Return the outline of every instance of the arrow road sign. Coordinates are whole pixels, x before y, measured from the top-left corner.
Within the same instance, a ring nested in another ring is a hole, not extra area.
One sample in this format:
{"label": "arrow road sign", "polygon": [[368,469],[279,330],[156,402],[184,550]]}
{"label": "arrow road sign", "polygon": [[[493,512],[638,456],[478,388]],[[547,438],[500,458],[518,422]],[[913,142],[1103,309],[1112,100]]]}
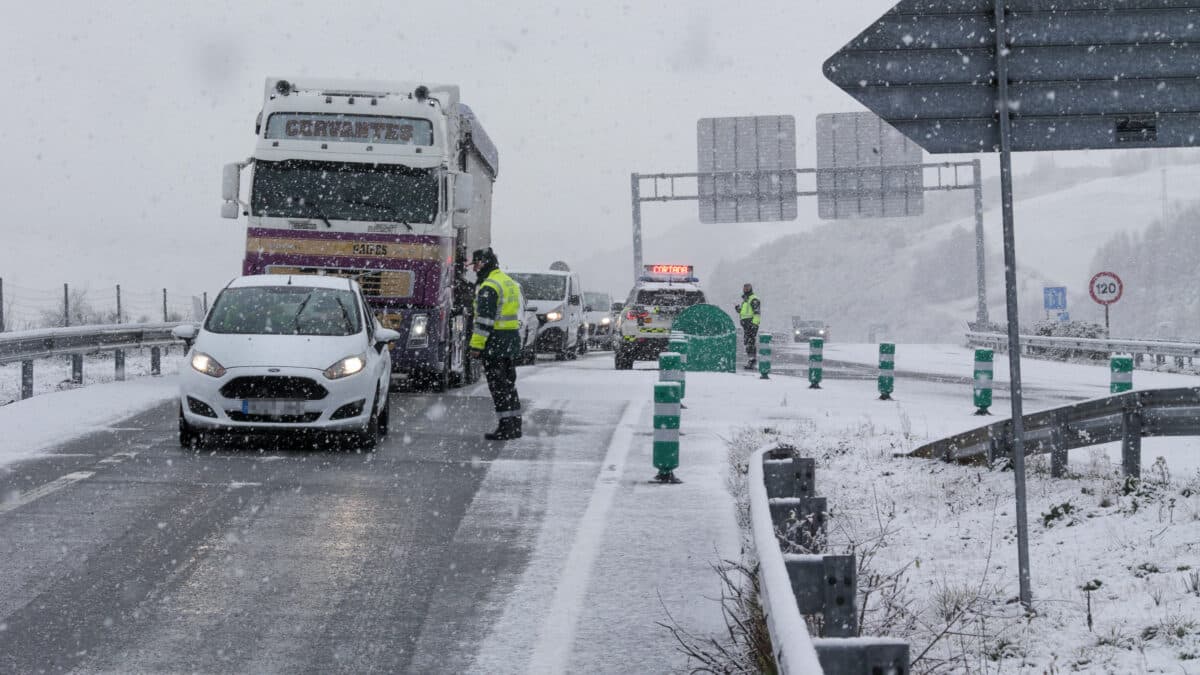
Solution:
{"label": "arrow road sign", "polygon": [[1044,301],[1044,308],[1047,312],[1054,310],[1065,310],[1067,305],[1066,287],[1043,287]]}
{"label": "arrow road sign", "polygon": [[931,153],[963,153],[999,150],[1000,126],[997,115],[996,5],[1002,5],[1012,151],[1198,146],[1200,139],[1200,0],[902,0],[823,64],[826,77]]}

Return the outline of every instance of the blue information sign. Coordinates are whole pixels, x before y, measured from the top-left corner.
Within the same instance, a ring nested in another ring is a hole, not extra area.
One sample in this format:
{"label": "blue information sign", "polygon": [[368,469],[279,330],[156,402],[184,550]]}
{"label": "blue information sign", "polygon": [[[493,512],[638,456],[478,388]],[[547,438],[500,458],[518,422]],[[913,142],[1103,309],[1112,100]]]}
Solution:
{"label": "blue information sign", "polygon": [[1067,300],[1066,287],[1043,287],[1044,301],[1044,309],[1047,311],[1062,310],[1066,310],[1067,306]]}

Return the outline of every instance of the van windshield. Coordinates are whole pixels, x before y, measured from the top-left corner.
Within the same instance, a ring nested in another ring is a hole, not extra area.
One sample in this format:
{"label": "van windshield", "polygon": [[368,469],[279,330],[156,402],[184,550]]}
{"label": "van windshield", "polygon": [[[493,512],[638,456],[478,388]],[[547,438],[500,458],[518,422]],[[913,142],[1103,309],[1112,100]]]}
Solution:
{"label": "van windshield", "polygon": [[561,301],[565,299],[567,278],[562,275],[538,273],[510,273],[510,277],[521,286],[523,296],[527,300],[557,300]]}
{"label": "van windshield", "polygon": [[357,334],[362,328],[354,292],[348,290],[294,286],[257,286],[225,289],[217,298],[205,324],[206,330],[215,333],[274,335],[316,335],[343,336]]}
{"label": "van windshield", "polygon": [[583,297],[584,305],[593,307],[593,311],[608,311],[612,303],[608,295],[603,293],[584,292]]}

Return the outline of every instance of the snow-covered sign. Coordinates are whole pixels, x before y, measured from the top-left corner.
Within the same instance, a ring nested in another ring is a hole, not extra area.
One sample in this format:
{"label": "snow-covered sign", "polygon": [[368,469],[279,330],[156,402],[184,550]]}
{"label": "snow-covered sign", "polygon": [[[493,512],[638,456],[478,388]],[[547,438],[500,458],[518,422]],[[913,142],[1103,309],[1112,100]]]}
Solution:
{"label": "snow-covered sign", "polygon": [[698,176],[697,187],[700,222],[705,223],[731,223],[793,220],[797,219],[795,118],[789,115],[773,116],[704,118],[697,121]]}
{"label": "snow-covered sign", "polygon": [[1092,299],[1099,304],[1107,306],[1116,303],[1121,297],[1123,293],[1123,284],[1120,278],[1114,272],[1102,271],[1093,276],[1089,284],[1089,289]]}
{"label": "snow-covered sign", "polygon": [[872,112],[819,114],[816,123],[817,153],[817,168],[816,181],[819,217],[825,219],[917,216],[922,214],[924,189],[922,169],[923,153],[919,146]]}
{"label": "snow-covered sign", "polygon": [[1067,306],[1067,295],[1065,286],[1059,286],[1051,287],[1047,286],[1043,288],[1044,308],[1047,312],[1055,310],[1065,310]]}
{"label": "snow-covered sign", "polygon": [[1087,0],[902,0],[823,64],[826,77],[931,153],[967,153],[999,150],[1000,126],[996,116],[997,80],[996,36],[997,10],[1003,11],[1012,151],[1200,146],[1200,84],[1194,76],[1200,69],[1200,51],[1180,47],[1200,40],[1200,0],[1161,2],[1102,2]]}

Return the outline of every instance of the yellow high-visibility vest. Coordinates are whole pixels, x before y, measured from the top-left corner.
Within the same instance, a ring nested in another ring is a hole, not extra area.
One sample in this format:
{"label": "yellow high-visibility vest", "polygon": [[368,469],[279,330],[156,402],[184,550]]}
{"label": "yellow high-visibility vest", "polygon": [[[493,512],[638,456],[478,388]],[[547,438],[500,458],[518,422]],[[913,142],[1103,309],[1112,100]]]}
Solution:
{"label": "yellow high-visibility vest", "polygon": [[751,294],[742,303],[739,310],[739,319],[752,319],[752,323],[756,326],[760,324],[761,318],[761,314],[754,311],[752,306],[752,302],[757,299],[757,295]]}

